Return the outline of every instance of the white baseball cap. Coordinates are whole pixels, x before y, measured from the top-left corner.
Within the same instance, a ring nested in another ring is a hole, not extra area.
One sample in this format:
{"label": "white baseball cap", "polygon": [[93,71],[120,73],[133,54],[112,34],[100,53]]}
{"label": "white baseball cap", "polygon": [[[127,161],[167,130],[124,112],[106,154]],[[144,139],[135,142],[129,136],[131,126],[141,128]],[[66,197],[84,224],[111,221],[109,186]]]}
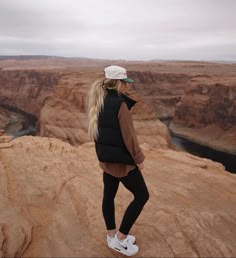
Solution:
{"label": "white baseball cap", "polygon": [[104,69],[105,73],[105,78],[112,79],[119,79],[126,82],[131,83],[135,81],[127,77],[126,69],[122,67],[113,65],[111,66],[109,66]]}

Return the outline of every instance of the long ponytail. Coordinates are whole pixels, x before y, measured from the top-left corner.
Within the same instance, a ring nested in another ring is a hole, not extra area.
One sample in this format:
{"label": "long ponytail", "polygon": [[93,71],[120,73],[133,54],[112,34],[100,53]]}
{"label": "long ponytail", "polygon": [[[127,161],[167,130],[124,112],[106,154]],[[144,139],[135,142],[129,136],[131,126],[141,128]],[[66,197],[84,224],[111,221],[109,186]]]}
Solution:
{"label": "long ponytail", "polygon": [[107,93],[106,88],[111,89],[116,89],[119,93],[122,83],[120,80],[109,79],[105,79],[103,80],[98,80],[93,83],[90,89],[88,96],[88,102],[87,100],[88,105],[87,109],[88,117],[88,136],[93,139],[96,140],[98,139],[98,120],[99,112],[103,109],[104,105],[104,100],[106,96]]}

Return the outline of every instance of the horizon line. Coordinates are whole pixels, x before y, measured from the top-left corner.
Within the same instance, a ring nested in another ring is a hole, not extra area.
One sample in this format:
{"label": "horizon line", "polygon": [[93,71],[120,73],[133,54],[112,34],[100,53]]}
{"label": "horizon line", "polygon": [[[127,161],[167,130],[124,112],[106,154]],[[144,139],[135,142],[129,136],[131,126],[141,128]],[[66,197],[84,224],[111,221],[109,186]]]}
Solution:
{"label": "horizon line", "polygon": [[85,59],[90,60],[109,61],[113,61],[132,62],[149,62],[174,61],[196,62],[221,62],[236,63],[236,60],[213,59],[168,59],[156,58],[147,60],[135,59],[124,59],[104,58],[99,58],[93,57],[95,58],[89,57],[69,56],[51,55],[31,54],[23,54],[19,55],[0,55],[0,61],[1,61],[5,59],[18,58],[35,58],[33,57],[42,58],[54,58],[73,59]]}

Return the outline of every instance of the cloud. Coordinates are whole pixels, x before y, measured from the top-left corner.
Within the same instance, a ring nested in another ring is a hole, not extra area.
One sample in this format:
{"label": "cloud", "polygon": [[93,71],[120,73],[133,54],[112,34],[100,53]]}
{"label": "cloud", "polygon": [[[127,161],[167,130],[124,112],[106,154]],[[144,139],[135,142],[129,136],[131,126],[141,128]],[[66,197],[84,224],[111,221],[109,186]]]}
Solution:
{"label": "cloud", "polygon": [[236,0],[196,0],[191,1],[187,0],[103,0],[43,0],[39,1],[25,0],[0,0],[0,44],[1,54],[39,54],[104,58],[131,59],[154,59],[158,58],[177,59],[220,59],[235,60],[236,38],[236,31],[234,27],[236,23],[236,17],[234,13],[236,9]]}

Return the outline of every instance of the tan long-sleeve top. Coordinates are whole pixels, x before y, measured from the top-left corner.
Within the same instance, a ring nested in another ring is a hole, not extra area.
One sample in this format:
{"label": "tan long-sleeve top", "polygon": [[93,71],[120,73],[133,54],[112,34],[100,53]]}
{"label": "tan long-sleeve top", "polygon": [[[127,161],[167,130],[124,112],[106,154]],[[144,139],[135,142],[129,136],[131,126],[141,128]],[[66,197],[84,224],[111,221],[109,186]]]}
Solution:
{"label": "tan long-sleeve top", "polygon": [[[133,158],[136,164],[140,164],[144,161],[145,157],[139,145],[135,130],[134,128],[132,116],[126,104],[127,103],[122,102],[122,103],[119,110],[118,117],[120,127],[122,135],[122,137],[127,148],[127,149]],[[120,163],[100,162],[99,163],[100,167],[106,172],[116,177],[123,177],[127,175],[129,171],[133,170],[135,167],[135,165],[132,165]]]}

